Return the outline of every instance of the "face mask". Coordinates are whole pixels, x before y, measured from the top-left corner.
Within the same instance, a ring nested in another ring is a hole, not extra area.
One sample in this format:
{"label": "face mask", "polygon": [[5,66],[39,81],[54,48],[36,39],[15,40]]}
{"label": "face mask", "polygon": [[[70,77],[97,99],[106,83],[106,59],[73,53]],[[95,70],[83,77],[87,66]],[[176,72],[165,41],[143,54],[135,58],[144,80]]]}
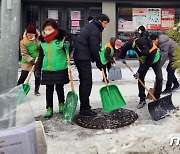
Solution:
{"label": "face mask", "polygon": [[48,31],[44,31],[45,35],[47,35],[51,34],[54,30],[51,31],[47,30]]}
{"label": "face mask", "polygon": [[119,48],[115,46],[115,49],[118,50]]}
{"label": "face mask", "polygon": [[35,36],[30,39],[28,40],[32,40],[30,41],[35,40]]}

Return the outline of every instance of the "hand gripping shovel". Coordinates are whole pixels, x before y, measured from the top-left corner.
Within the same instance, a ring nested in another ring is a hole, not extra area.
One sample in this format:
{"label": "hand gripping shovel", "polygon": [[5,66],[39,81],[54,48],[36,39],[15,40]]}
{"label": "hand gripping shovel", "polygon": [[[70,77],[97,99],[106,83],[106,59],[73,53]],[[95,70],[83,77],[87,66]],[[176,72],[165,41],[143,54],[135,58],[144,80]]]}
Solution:
{"label": "hand gripping shovel", "polygon": [[65,51],[66,49],[67,58],[69,69],[69,75],[71,87],[71,91],[69,91],[66,97],[65,103],[64,104],[63,117],[66,121],[70,121],[71,122],[74,116],[76,109],[77,105],[78,97],[74,90],[73,78],[72,73],[70,61],[69,52],[70,43],[67,41],[65,41],[64,43]]}
{"label": "hand gripping shovel", "polygon": [[[159,99],[156,99],[152,93],[152,92],[148,90],[148,89],[144,84],[139,78],[137,78],[138,80],[141,84],[147,91],[154,101],[149,103],[148,105],[148,109],[150,114],[155,121],[159,120],[163,118],[169,114],[167,113],[171,110],[172,110],[176,109],[172,103],[172,98],[171,100],[172,94],[166,96]],[[125,64],[130,70],[133,74],[134,74],[133,70],[130,67],[126,62]]]}
{"label": "hand gripping shovel", "polygon": [[104,73],[104,71],[102,68],[102,72],[103,76],[106,86],[101,88],[100,91],[100,95],[102,103],[103,109],[104,112],[108,112],[112,111],[116,109],[118,109],[125,106],[126,105],[125,101],[120,92],[117,86],[115,85],[108,85],[106,77]]}
{"label": "hand gripping shovel", "polygon": [[113,65],[110,69],[108,75],[108,80],[114,81],[115,80],[121,80],[122,79],[122,75],[120,67],[116,67],[114,63]]}
{"label": "hand gripping shovel", "polygon": [[25,92],[27,95],[30,90],[30,86],[29,81],[35,68],[35,63],[36,63],[38,59],[38,55],[35,60],[34,64],[31,69],[30,72],[29,72],[27,77],[24,83],[22,84],[24,92]]}

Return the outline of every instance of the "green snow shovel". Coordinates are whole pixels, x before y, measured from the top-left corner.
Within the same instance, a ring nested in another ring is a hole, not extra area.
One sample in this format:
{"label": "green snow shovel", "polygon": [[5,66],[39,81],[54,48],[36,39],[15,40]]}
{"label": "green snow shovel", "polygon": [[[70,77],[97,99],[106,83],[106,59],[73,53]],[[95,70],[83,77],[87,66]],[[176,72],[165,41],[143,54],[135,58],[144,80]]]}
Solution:
{"label": "green snow shovel", "polygon": [[114,110],[118,109],[125,106],[126,104],[126,103],[119,90],[117,86],[115,85],[108,85],[106,77],[104,73],[104,71],[102,68],[102,72],[103,76],[106,86],[101,88],[100,91],[100,95],[102,103],[104,113],[105,112],[110,112]]}
{"label": "green snow shovel", "polygon": [[[31,69],[25,81],[22,85],[24,91],[26,95],[27,95],[30,90],[30,86],[29,81],[35,68],[35,66],[36,65],[34,64]],[[38,55],[35,60],[35,63],[36,63],[38,59]]]}
{"label": "green snow shovel", "polygon": [[[150,114],[155,121],[157,121],[167,116],[169,111],[171,110],[175,110],[176,109],[172,103],[172,98],[171,100],[172,94],[166,96],[159,99],[156,99],[152,93],[144,84],[139,78],[137,78],[138,80],[141,84],[147,91],[150,96],[152,97],[153,101],[149,103],[148,104],[148,109]],[[133,74],[134,74],[133,70],[130,67],[126,62],[125,64],[130,70]]]}
{"label": "green snow shovel", "polygon": [[67,121],[71,122],[74,116],[76,110],[78,99],[78,97],[74,90],[73,78],[72,73],[70,61],[69,52],[70,43],[67,41],[64,42],[65,51],[66,49],[67,58],[69,69],[69,75],[71,87],[71,91],[69,91],[66,97],[65,104],[64,102],[63,118]]}

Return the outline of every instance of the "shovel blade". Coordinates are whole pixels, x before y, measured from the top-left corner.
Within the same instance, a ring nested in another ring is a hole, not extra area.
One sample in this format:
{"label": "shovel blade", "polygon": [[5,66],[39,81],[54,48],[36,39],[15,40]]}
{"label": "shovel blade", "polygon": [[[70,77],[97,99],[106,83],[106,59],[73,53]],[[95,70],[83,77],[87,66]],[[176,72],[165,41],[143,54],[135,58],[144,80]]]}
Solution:
{"label": "shovel blade", "polygon": [[167,116],[169,111],[176,109],[172,103],[172,94],[168,95],[157,100],[149,103],[148,105],[148,109],[150,114],[155,121],[157,121]]}
{"label": "shovel blade", "polygon": [[109,86],[102,87],[100,90],[100,95],[102,103],[104,113],[105,112],[109,112],[120,108],[125,106],[126,104],[126,103],[119,90],[117,86],[115,85],[107,85]]}
{"label": "shovel blade", "polygon": [[76,109],[78,100],[78,96],[77,95],[74,91],[70,91],[70,93],[69,91],[66,97],[65,103],[64,103],[63,118],[65,120],[71,122],[74,116]]}
{"label": "shovel blade", "polygon": [[113,67],[111,68],[110,69],[108,75],[108,80],[121,80],[122,79],[122,75],[121,70],[119,67]]}
{"label": "shovel blade", "polygon": [[23,89],[26,94],[27,95],[30,90],[30,84],[28,83],[24,83],[23,85],[22,83]]}

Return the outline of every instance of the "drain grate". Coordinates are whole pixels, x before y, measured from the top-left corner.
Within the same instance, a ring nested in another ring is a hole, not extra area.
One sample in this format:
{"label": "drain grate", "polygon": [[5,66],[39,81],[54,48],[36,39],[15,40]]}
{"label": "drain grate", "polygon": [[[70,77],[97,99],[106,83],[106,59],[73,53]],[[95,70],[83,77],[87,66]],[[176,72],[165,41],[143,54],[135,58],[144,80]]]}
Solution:
{"label": "drain grate", "polygon": [[74,122],[78,125],[85,128],[94,129],[113,129],[126,126],[131,124],[138,119],[138,116],[134,111],[126,109],[122,109],[122,108],[108,113],[102,112],[102,109],[100,108],[92,110],[94,111],[98,114],[97,115],[96,117],[92,117],[76,115],[74,119]]}

